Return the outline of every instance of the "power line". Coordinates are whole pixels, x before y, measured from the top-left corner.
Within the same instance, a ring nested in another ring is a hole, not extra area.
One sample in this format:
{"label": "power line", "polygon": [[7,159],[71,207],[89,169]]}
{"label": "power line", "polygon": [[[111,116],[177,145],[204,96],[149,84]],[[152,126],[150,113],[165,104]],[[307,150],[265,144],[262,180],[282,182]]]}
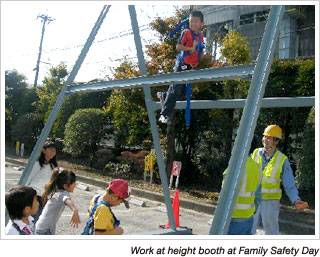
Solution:
{"label": "power line", "polygon": [[[111,35],[110,37],[103,39],[100,40],[96,42],[93,42],[93,44],[97,43],[101,43],[106,41],[110,41],[116,39],[128,36],[133,34],[132,29],[124,31]],[[57,51],[63,51],[70,50],[78,48],[83,47],[83,44],[79,44],[81,45],[72,46],[68,46],[61,48],[54,48],[46,50],[43,50],[42,53],[49,53]],[[151,28],[147,27],[150,25],[146,24],[139,27],[141,32],[149,30],[151,30]],[[24,54],[20,55],[21,57],[24,56],[31,56],[36,54],[34,53],[27,53],[29,54]],[[14,56],[10,56],[8,57],[12,57]]]}

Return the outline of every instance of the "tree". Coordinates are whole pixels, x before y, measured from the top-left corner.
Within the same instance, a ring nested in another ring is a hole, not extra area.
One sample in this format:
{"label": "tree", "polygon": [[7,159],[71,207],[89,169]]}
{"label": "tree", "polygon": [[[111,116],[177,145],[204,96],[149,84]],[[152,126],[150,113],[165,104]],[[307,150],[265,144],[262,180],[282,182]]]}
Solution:
{"label": "tree", "polygon": [[26,81],[26,77],[18,72],[17,70],[6,70],[5,73],[5,91],[6,97],[5,101],[6,111],[6,137],[9,141],[11,138],[11,133],[12,127],[16,122],[19,117],[27,113],[31,113],[36,109],[33,105],[38,99],[34,89],[28,89]]}
{"label": "tree", "polygon": [[314,193],[315,187],[315,108],[313,107],[310,112],[307,120],[303,135],[302,147],[298,152],[296,178],[298,188],[301,189],[309,190]]}
{"label": "tree", "polygon": [[222,60],[224,60],[230,65],[234,65],[248,63],[251,59],[251,57],[249,49],[249,42],[247,38],[243,36],[238,32],[234,30],[230,30],[226,35],[220,42],[222,46],[220,51]]}
{"label": "tree", "polygon": [[8,108],[6,106],[5,108],[5,136],[6,140],[11,140],[11,131],[13,123],[12,122],[12,114]]}
{"label": "tree", "polygon": [[95,157],[96,152],[99,144],[102,138],[106,136],[107,129],[110,124],[110,120],[108,120],[108,116],[101,110],[95,108],[79,109],[70,117],[65,127],[64,142],[64,146],[63,151],[72,155],[73,156],[79,156],[88,153],[90,161],[90,167],[92,167],[92,163]]}
{"label": "tree", "polygon": [[[241,110],[228,109],[226,110],[208,110],[208,117],[202,117],[202,121],[207,118],[208,124],[197,132],[196,145],[195,153],[192,160],[199,170],[199,173],[203,175],[210,183],[207,183],[212,187],[219,189],[222,181],[222,172],[227,167],[229,159],[231,155],[232,147],[236,131],[234,129],[238,127],[241,115]],[[237,65],[250,62],[251,59],[247,39],[235,31],[229,31],[224,38],[220,40],[221,47],[221,61],[224,61],[224,65]],[[211,99],[223,99],[246,98],[249,87],[249,82],[238,79],[230,81],[226,81],[216,84],[215,91]],[[197,126],[202,122],[199,119]]]}
{"label": "tree", "polygon": [[[272,64],[268,82],[266,86],[265,97],[287,97],[310,96],[315,96],[315,80],[314,71],[315,73],[314,59],[298,59],[296,60],[275,60]],[[311,107],[304,107],[294,108],[267,108],[261,109],[256,130],[260,132],[256,137],[255,141],[261,143],[260,138],[264,128],[271,124],[277,124],[283,129],[284,138],[281,143],[280,148],[283,152],[287,154],[291,162],[294,169],[296,164],[295,157],[297,151],[302,141],[302,136],[304,129],[306,120],[310,111]]]}
{"label": "tree", "polygon": [[41,114],[31,113],[26,113],[28,114],[21,115],[17,120],[12,130],[12,137],[14,141],[20,141],[20,142],[25,144],[25,148],[28,152],[29,151],[34,148],[33,147],[37,140],[42,128],[43,128],[43,118]]}
{"label": "tree", "polygon": [[[145,106],[144,95],[142,89],[132,89],[128,90],[113,90],[110,97],[107,101],[106,112],[112,116],[115,133],[115,141],[116,147],[121,149],[126,146],[148,145],[150,148],[151,136],[151,132],[148,119],[147,111]],[[135,77],[140,75],[137,65],[125,59],[120,65],[113,70],[113,75],[115,79]]]}
{"label": "tree", "polygon": [[92,108],[98,108],[100,109],[106,106],[106,99],[110,96],[111,92],[109,91],[104,91],[102,92],[78,93],[72,94],[71,96],[67,97],[59,112],[55,123],[52,130],[52,134],[54,138],[63,138],[64,136],[65,125],[70,117],[75,111],[79,109]]}
{"label": "tree", "polygon": [[[221,55],[221,59],[225,61],[229,65],[236,65],[249,63],[251,61],[251,57],[249,49],[249,42],[247,38],[236,31],[230,30],[220,42],[222,47],[220,51]],[[223,87],[224,93],[224,97],[228,99],[242,98],[246,98],[249,86],[249,83],[238,79],[230,81],[225,81]],[[226,145],[226,156],[231,156],[232,146],[234,139],[236,133],[234,128],[238,128],[238,123],[240,119],[240,113],[238,110],[230,109],[231,110],[226,110],[227,114],[226,120],[229,125],[227,129],[226,139],[228,143]],[[234,116],[238,116],[236,120]]]}
{"label": "tree", "polygon": [[45,120],[47,119],[56,101],[57,97],[60,92],[63,85],[65,81],[65,78],[68,74],[66,65],[62,63],[56,67],[53,67],[49,69],[50,76],[44,78],[43,82],[42,80],[44,86],[40,87],[37,87],[37,91],[36,91],[39,98],[39,100],[36,105],[37,111],[39,113],[43,114]]}
{"label": "tree", "polygon": [[[166,152],[165,156],[167,172],[168,176],[172,168],[173,160],[179,160],[183,162],[183,171],[186,175],[183,178],[188,178],[191,182],[197,175],[197,170],[192,162],[195,152],[196,145],[198,140],[199,131],[208,124],[208,113],[201,111],[192,110],[191,115],[192,122],[190,127],[187,129],[185,125],[184,116],[184,111],[175,110],[171,116],[172,124],[164,126],[167,128],[165,131],[162,124],[160,128],[166,143]],[[147,54],[151,57],[148,62],[148,66],[152,74],[155,72],[172,72],[178,52],[176,48],[179,33],[174,37],[172,39],[168,37],[169,33],[189,14],[187,8],[183,8],[176,11],[175,16],[165,19],[158,18],[151,23],[151,27],[159,33],[160,43],[154,43],[147,46]],[[208,82],[206,83],[194,83],[192,86],[192,99],[212,99],[216,94],[217,86],[218,82]],[[221,63],[213,62],[210,54],[204,53],[199,64],[199,69],[217,66],[221,67]],[[182,147],[182,153],[176,153],[176,139],[178,144]],[[167,88],[162,89],[158,87],[153,90],[153,94],[155,95],[156,91],[167,90]]]}

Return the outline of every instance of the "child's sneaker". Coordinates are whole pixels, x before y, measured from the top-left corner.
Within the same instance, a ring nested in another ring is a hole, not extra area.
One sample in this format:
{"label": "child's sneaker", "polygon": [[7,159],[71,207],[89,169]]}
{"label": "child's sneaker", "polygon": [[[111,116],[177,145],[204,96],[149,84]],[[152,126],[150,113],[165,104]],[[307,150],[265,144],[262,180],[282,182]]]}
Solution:
{"label": "child's sneaker", "polygon": [[165,124],[171,124],[171,121],[169,117],[167,116],[161,115],[159,119],[159,121]]}

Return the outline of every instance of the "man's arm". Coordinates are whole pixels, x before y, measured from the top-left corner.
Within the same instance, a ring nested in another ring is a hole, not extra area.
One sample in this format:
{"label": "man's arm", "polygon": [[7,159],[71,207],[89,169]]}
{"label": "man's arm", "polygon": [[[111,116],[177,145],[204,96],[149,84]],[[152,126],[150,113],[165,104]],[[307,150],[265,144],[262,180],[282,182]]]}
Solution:
{"label": "man's arm", "polygon": [[292,204],[295,204],[296,200],[302,200],[300,199],[298,190],[295,184],[295,180],[294,178],[292,169],[288,159],[286,159],[283,165],[282,170],[282,182],[284,189]]}

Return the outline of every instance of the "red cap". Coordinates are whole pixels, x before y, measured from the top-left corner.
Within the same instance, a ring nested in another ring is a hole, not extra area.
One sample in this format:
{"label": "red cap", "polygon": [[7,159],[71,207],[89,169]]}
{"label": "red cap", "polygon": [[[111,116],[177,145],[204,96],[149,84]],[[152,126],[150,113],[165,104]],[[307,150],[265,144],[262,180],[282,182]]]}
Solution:
{"label": "red cap", "polygon": [[113,179],[110,184],[109,187],[112,191],[122,199],[126,207],[129,208],[129,204],[128,201],[124,200],[130,196],[130,188],[128,184],[125,180],[121,179]]}

